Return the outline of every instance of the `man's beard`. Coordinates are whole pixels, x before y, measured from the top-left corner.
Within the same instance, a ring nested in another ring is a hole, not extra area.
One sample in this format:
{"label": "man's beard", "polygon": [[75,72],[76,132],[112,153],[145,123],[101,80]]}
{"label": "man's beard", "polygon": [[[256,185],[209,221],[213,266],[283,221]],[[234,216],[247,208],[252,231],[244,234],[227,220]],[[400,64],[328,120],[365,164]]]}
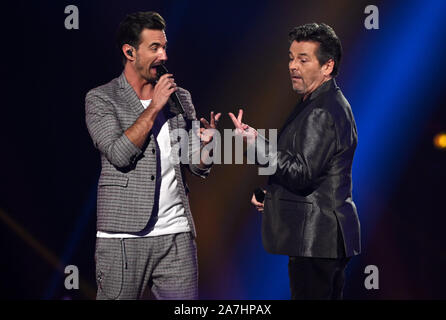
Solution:
{"label": "man's beard", "polygon": [[306,91],[306,87],[305,83],[302,83],[302,87],[301,85],[300,88],[296,88],[296,87],[292,85],[293,91],[297,93],[298,94],[304,94]]}
{"label": "man's beard", "polygon": [[148,82],[149,83],[155,84],[157,81],[157,77],[155,76],[154,78],[150,73],[150,66],[146,69],[141,63],[140,65],[140,60],[136,56],[135,67],[140,74],[142,78]]}
{"label": "man's beard", "polygon": [[307,86],[302,77],[303,76],[299,76],[300,80],[298,84],[298,81],[294,82],[293,80],[293,76],[295,76],[295,74],[291,74],[291,86],[293,91],[298,94],[303,94],[305,91]]}

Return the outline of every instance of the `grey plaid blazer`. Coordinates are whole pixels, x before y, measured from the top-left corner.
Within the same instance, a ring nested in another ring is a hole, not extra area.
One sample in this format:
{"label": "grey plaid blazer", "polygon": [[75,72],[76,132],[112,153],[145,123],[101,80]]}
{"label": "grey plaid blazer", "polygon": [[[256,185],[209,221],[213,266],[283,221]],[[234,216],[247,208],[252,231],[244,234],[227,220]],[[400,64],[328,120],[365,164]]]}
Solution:
{"label": "grey plaid blazer", "polygon": [[[102,168],[98,184],[97,205],[97,230],[111,232],[138,233],[146,227],[151,216],[155,200],[155,191],[157,164],[155,137],[151,132],[142,150],[131,142],[124,133],[136,120],[145,109],[134,91],[123,74],[106,84],[90,90],[86,96],[86,122],[88,130],[95,146],[100,151]],[[187,90],[179,88],[177,92],[185,110],[185,114],[180,114],[172,104],[164,106],[169,108],[173,116],[168,119],[168,124],[171,135],[171,145],[173,150],[178,150],[180,141],[177,135],[172,135],[172,130],[177,128],[184,129],[189,132],[192,120],[196,120],[196,115],[190,94]],[[187,195],[188,191],[184,178],[183,166],[187,166],[192,173],[204,178],[209,174],[210,166],[203,170],[189,160],[189,165],[175,164],[174,168],[180,195],[192,233],[196,236],[195,228]],[[190,156],[198,150],[192,150],[192,144],[189,138],[189,148],[180,152],[188,151]]]}

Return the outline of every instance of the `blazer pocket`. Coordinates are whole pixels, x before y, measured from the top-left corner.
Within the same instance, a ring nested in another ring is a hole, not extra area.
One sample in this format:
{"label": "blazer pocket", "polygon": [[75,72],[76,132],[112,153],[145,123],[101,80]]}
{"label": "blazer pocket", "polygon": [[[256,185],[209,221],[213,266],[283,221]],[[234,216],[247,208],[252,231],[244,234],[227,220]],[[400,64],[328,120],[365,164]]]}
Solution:
{"label": "blazer pocket", "polygon": [[280,208],[279,210],[279,214],[282,220],[286,222],[292,229],[297,230],[303,235],[306,223],[307,217],[311,214],[313,210],[313,206],[312,202],[308,201],[299,201],[283,198],[279,198],[279,204]]}
{"label": "blazer pocket", "polygon": [[99,187],[108,186],[114,186],[127,187],[129,178],[127,176],[117,175],[105,175],[100,177],[98,184]]}
{"label": "blazer pocket", "polygon": [[313,210],[313,205],[309,202],[301,202],[283,198],[277,202],[278,207],[275,211],[275,215],[273,219],[273,227],[276,239],[276,245],[280,252],[285,252],[289,255],[299,255],[303,252],[305,239],[304,236],[306,232],[307,225],[307,221]]}
{"label": "blazer pocket", "polygon": [[312,205],[313,203],[311,201],[303,199],[293,199],[281,197],[282,198],[279,198],[280,201],[286,203],[291,203],[299,204],[299,203],[303,204],[307,204]]}

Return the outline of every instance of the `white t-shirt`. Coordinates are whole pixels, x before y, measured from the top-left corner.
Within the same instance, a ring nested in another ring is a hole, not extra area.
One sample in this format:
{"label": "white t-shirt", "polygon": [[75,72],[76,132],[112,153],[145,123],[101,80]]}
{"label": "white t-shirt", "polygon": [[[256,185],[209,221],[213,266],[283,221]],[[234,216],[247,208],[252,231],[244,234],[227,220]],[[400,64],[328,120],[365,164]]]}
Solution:
{"label": "white t-shirt", "polygon": [[[190,231],[186,215],[178,190],[178,183],[175,177],[175,170],[169,159],[171,152],[171,148],[168,122],[166,121],[163,125],[156,139],[158,144],[160,153],[161,175],[161,182],[159,198],[159,207],[157,219],[153,228],[144,234],[110,233],[97,231],[97,237],[110,238],[126,238],[143,237],[164,235]],[[140,100],[146,110],[152,100]]]}

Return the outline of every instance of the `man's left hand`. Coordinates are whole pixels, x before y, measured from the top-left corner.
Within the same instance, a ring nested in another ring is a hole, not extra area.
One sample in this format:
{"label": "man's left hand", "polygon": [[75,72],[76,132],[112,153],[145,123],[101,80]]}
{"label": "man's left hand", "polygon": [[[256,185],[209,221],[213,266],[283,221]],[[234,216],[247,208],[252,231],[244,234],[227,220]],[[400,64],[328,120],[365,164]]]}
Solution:
{"label": "man's left hand", "polygon": [[221,113],[219,113],[214,116],[214,112],[212,111],[210,115],[210,124],[205,118],[201,118],[200,121],[203,124],[204,128],[200,128],[200,132],[199,137],[200,135],[200,140],[206,145],[211,141],[212,141],[213,136],[217,127],[218,122],[221,116]]}

